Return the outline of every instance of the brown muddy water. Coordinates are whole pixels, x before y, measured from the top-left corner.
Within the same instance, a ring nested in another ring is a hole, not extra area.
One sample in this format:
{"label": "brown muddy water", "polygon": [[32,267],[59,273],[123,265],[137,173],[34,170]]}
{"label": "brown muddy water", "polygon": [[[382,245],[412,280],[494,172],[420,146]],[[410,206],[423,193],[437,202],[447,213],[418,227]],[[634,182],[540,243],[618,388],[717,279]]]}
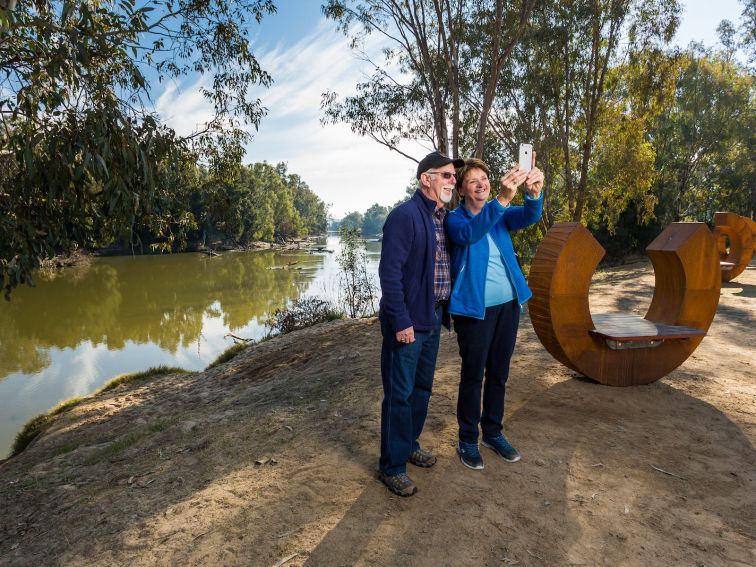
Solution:
{"label": "brown muddy water", "polygon": [[[7,455],[17,432],[31,417],[46,411],[64,399],[91,394],[115,375],[143,370],[160,365],[176,366],[191,370],[202,370],[234,342],[229,333],[245,338],[259,339],[266,334],[265,322],[277,307],[307,295],[338,300],[338,239],[330,236],[325,243],[330,252],[282,251],[227,252],[216,258],[197,253],[95,259],[90,266],[64,269],[50,278],[37,277],[36,288],[21,287],[14,291],[11,302],[0,301],[0,459]],[[370,273],[377,274],[380,242],[367,242]]]}

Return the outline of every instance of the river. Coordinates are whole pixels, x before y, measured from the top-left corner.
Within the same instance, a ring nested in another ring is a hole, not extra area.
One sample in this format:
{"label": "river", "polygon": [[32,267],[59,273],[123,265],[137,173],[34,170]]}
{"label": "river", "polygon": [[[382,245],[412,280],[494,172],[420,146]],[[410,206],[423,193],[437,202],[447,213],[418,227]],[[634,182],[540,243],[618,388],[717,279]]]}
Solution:
{"label": "river", "polygon": [[[159,365],[176,366],[195,371],[203,369],[234,342],[227,334],[258,340],[266,334],[265,320],[278,308],[300,297],[315,296],[337,300],[339,285],[338,238],[329,236],[325,242],[328,252],[278,251],[227,252],[216,258],[197,253],[150,256],[97,258],[88,266],[63,269],[50,278],[37,277],[36,288],[20,287],[14,291],[10,302],[0,300],[0,458],[8,453],[17,432],[30,418],[69,398],[91,394],[116,375],[144,370]],[[377,279],[380,242],[367,242],[369,273]]]}

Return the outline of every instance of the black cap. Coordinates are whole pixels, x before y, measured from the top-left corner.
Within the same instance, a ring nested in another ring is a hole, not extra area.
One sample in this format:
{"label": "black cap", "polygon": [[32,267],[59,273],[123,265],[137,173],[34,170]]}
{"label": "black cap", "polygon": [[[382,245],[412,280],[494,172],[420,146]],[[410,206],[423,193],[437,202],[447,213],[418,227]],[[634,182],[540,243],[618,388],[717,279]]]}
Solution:
{"label": "black cap", "polygon": [[416,177],[419,179],[421,174],[429,170],[430,169],[442,167],[448,164],[452,163],[456,169],[463,167],[465,163],[463,159],[452,159],[444,155],[437,151],[435,151],[425,156],[418,164]]}

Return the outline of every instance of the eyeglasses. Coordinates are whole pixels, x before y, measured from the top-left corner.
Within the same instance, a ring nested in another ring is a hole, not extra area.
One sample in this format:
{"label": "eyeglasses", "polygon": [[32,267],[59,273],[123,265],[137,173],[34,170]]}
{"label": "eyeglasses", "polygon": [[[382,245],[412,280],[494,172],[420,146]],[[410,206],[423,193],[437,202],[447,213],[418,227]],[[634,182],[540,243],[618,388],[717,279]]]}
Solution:
{"label": "eyeglasses", "polygon": [[441,175],[444,180],[449,180],[453,178],[457,179],[456,178],[456,173],[448,172],[437,172],[427,171],[429,172],[424,172],[429,175],[437,174]]}

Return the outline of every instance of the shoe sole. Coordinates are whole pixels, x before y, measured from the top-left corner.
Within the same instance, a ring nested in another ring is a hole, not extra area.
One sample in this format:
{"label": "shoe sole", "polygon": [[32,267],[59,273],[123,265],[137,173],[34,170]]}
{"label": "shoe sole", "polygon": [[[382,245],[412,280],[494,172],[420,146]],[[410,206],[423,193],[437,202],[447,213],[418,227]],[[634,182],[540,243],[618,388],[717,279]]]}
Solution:
{"label": "shoe sole", "polygon": [[499,456],[506,461],[512,463],[518,462],[521,458],[521,455],[518,454],[514,459],[506,457],[500,453],[491,445],[490,445],[484,441],[481,441],[481,445],[485,447],[490,449]]}
{"label": "shoe sole", "polygon": [[466,467],[472,470],[483,470],[484,468],[484,463],[479,466],[473,466],[465,462],[464,458],[463,457],[459,451],[457,451],[459,457],[462,464]]}

